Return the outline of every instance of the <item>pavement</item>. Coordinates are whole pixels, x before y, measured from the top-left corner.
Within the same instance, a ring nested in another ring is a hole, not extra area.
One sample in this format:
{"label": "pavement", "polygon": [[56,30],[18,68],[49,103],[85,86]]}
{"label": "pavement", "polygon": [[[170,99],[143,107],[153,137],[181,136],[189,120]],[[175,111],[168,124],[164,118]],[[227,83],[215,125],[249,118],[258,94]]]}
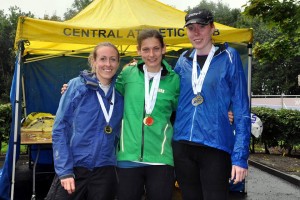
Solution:
{"label": "pavement", "polygon": [[[230,192],[230,200],[300,200],[300,177],[287,174],[253,161],[249,160],[249,175],[246,180],[245,192]],[[30,200],[32,196],[32,190],[33,186],[32,175],[33,174],[32,165],[29,165],[27,156],[21,156],[17,163],[15,181],[15,191],[14,200]],[[52,166],[43,165],[37,167],[36,184],[36,200],[42,200],[46,195],[51,184],[54,174]],[[179,189],[175,189],[173,200],[181,200]],[[0,157],[0,167],[2,167],[4,159]]]}
{"label": "pavement", "polygon": [[249,164],[252,166],[257,168],[272,175],[280,178],[290,183],[295,185],[296,186],[300,187],[300,177],[295,175],[291,175],[280,171],[269,167],[260,163],[250,160],[249,159]]}

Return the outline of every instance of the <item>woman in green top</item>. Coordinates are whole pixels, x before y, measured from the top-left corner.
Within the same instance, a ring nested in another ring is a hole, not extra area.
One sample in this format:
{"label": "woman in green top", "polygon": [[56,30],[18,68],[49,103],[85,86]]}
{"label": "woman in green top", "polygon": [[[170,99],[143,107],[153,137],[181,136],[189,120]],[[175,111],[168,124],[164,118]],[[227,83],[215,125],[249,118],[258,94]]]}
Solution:
{"label": "woman in green top", "polygon": [[173,157],[171,144],[173,133],[173,128],[170,119],[172,112],[176,110],[179,91],[179,78],[170,65],[162,58],[166,50],[162,35],[156,30],[148,29],[140,32],[137,39],[138,45],[137,50],[142,59],[135,65],[124,68],[117,79],[116,86],[117,90],[124,96],[124,104],[123,127],[117,152],[118,167],[119,185],[118,196],[119,200],[140,200],[146,190],[147,199],[162,200],[172,199],[172,193],[174,184]]}

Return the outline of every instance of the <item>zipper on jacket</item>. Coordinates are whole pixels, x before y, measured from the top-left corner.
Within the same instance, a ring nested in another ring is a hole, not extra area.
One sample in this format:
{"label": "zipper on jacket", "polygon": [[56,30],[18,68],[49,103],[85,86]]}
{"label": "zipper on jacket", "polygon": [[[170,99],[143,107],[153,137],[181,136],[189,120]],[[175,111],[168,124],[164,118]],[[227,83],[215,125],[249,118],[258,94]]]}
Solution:
{"label": "zipper on jacket", "polygon": [[[141,163],[143,161],[144,147],[144,130],[145,124],[144,124],[142,119],[142,130],[141,145],[141,154],[139,160]],[[145,111],[146,113],[145,109],[144,110],[143,115],[143,120],[145,118]],[[144,108],[145,108],[145,101],[144,103]]]}
{"label": "zipper on jacket", "polygon": [[[145,98],[144,101],[144,107],[143,105],[144,109],[142,110],[144,110],[143,114],[142,123],[142,130],[141,145],[141,154],[139,160],[141,162],[143,161],[144,147],[144,129],[145,125],[143,121],[143,120],[145,117],[146,112],[145,107]],[[150,80],[149,85],[149,86],[153,84],[150,84],[152,81],[153,80]],[[145,97],[145,94],[144,95]]]}
{"label": "zipper on jacket", "polygon": [[123,133],[124,129],[124,122],[122,118],[121,124],[121,128],[120,143],[120,148],[123,153],[124,151],[124,137]]}
{"label": "zipper on jacket", "polygon": [[144,126],[145,126],[143,122],[142,129],[142,137],[141,141],[142,139],[141,144],[141,154],[139,160],[141,163],[143,160],[144,146]]}
{"label": "zipper on jacket", "polygon": [[192,125],[190,131],[190,136],[189,141],[192,141],[192,137],[194,122],[195,115],[196,113],[196,108],[198,107],[195,106],[193,115],[192,120]]}

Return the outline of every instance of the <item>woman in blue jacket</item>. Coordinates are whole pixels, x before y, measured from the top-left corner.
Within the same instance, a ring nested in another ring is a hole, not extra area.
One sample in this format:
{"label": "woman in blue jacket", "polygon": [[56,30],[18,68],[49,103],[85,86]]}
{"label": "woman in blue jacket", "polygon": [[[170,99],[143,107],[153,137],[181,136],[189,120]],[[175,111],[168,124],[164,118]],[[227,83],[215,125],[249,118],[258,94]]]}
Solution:
{"label": "woman in blue jacket", "polygon": [[[194,48],[183,53],[180,57],[174,69],[180,76],[180,93],[174,128],[173,147],[175,170],[178,182],[182,192],[183,199],[218,199],[216,200],[228,199],[229,184],[228,182],[230,178],[236,183],[242,181],[247,174],[247,160],[249,155],[250,129],[251,123],[250,118],[249,101],[247,93],[247,86],[241,60],[237,51],[225,44],[218,46],[214,46],[212,40],[212,36],[215,30],[212,13],[207,10],[198,10],[186,15],[185,19],[188,37]],[[228,111],[232,109],[234,116],[234,123],[232,126],[228,118]]]}
{"label": "woman in blue jacket", "polygon": [[93,73],[81,72],[80,76],[71,80],[68,84],[68,90],[62,95],[56,115],[52,133],[54,165],[56,174],[55,178],[48,195],[47,199],[76,199],[80,200],[87,199],[101,199],[105,200],[114,199],[116,194],[117,181],[116,166],[116,146],[120,133],[123,108],[123,97],[114,89],[116,74],[119,64],[120,56],[116,47],[110,43],[105,42],[96,46],[94,50],[90,55],[89,60]]}

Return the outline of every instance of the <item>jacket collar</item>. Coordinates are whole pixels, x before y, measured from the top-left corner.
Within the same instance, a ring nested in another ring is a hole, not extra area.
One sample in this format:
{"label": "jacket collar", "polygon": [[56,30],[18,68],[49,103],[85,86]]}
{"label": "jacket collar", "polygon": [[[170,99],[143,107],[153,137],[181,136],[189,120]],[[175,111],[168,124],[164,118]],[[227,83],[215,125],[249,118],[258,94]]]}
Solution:
{"label": "jacket collar", "polygon": [[[218,48],[214,55],[215,56],[223,52],[227,49],[228,45],[228,43],[224,43],[222,44],[215,44],[216,48],[217,46]],[[185,54],[184,53],[184,57],[185,57],[190,60],[193,60],[194,53],[197,51],[193,48],[188,50],[187,50]]]}
{"label": "jacket collar", "polygon": [[[81,70],[80,75],[81,81],[85,83],[87,88],[91,89],[92,90],[96,90],[100,92],[100,94],[103,94],[104,96],[104,92],[100,89],[99,83],[96,77],[96,74],[88,71],[86,70],[82,71]],[[111,85],[113,86],[115,83],[117,75],[115,75],[112,79]],[[110,88],[106,96],[111,96],[113,87],[110,87]]]}
{"label": "jacket collar", "polygon": [[[168,75],[169,71],[167,70],[166,63],[163,59],[161,63],[162,68],[161,77],[162,78]],[[138,60],[137,66],[139,70],[143,73],[144,73],[143,68],[144,63],[145,65],[144,61],[140,60],[139,62]]]}

